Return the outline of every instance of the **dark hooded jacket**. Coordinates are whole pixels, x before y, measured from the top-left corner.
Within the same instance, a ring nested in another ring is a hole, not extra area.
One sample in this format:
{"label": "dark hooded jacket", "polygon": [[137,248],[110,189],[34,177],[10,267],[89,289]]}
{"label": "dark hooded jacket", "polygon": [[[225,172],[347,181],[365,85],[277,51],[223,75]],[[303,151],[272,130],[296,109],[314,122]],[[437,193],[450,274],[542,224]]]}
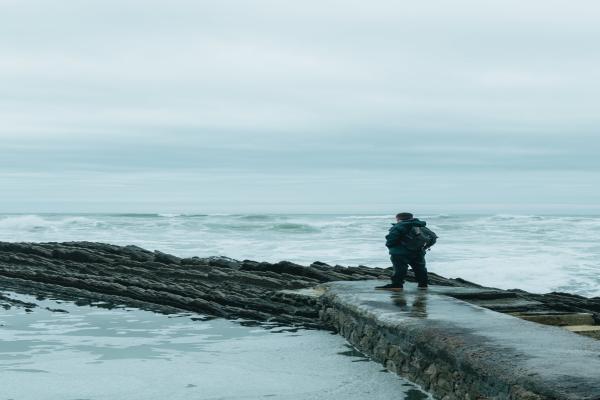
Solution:
{"label": "dark hooded jacket", "polygon": [[404,220],[397,223],[393,224],[386,236],[386,248],[387,246],[391,255],[402,255],[414,253],[414,251],[407,248],[402,245],[402,238],[414,227],[425,227],[427,223],[416,218],[413,218],[408,220]]}

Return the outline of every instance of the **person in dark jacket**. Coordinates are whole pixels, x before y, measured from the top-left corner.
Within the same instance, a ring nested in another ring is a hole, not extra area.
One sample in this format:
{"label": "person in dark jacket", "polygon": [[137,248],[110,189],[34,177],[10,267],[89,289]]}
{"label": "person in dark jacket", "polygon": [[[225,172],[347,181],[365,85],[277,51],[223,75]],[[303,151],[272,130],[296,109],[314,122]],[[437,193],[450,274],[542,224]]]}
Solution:
{"label": "person in dark jacket", "polygon": [[412,269],[418,283],[418,287],[424,289],[428,287],[428,277],[425,259],[425,250],[412,250],[403,245],[402,240],[411,230],[414,227],[426,227],[426,222],[413,217],[411,213],[404,212],[396,215],[396,219],[397,223],[393,224],[386,236],[386,247],[388,247],[391,260],[393,266],[392,283],[382,286],[376,287],[376,289],[393,290],[402,290],[409,265]]}

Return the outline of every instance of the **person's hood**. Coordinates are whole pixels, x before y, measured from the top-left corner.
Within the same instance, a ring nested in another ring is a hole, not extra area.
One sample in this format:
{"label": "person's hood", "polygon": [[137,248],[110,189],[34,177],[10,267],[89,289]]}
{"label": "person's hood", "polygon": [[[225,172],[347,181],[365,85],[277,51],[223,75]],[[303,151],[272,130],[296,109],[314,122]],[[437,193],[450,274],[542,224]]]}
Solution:
{"label": "person's hood", "polygon": [[423,221],[422,221],[417,218],[412,218],[412,219],[401,221],[391,225],[406,225],[412,227],[425,227],[427,222]]}

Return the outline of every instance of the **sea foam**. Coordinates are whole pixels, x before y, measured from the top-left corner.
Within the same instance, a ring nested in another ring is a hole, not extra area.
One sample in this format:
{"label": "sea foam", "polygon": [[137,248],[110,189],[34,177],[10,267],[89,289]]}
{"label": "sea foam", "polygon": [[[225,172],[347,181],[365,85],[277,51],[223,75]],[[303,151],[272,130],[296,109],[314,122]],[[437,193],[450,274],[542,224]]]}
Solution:
{"label": "sea foam", "polygon": [[[165,213],[161,214],[98,214],[76,215],[56,214],[0,215],[0,241],[99,241],[123,245],[132,244],[184,256],[210,256],[221,255],[239,259],[249,259],[273,262],[288,260],[302,264],[309,264],[317,260],[332,264],[390,267],[384,237],[395,218],[379,214],[370,215],[200,214]],[[485,285],[504,289],[515,288],[536,292],[562,291],[589,296],[600,296],[600,245],[597,240],[600,229],[600,216],[536,215],[457,215],[437,214],[422,217],[440,238],[427,257],[429,270],[450,277],[459,277]]]}

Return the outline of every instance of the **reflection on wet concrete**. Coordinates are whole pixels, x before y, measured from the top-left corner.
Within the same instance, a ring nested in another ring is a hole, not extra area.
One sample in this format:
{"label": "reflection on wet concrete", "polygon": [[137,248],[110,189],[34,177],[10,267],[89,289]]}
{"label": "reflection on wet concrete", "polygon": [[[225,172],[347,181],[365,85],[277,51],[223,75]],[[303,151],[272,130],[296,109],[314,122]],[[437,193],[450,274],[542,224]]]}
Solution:
{"label": "reflection on wet concrete", "polygon": [[[473,382],[483,385],[491,384],[488,389],[492,394],[494,389],[511,387],[512,383],[517,381],[544,397],[595,398],[600,391],[598,376],[600,369],[600,346],[597,340],[574,334],[560,327],[543,325],[486,309],[458,299],[489,294],[490,290],[478,288],[434,286],[425,291],[418,290],[415,285],[408,285],[403,292],[392,293],[373,289],[378,281],[331,282],[325,295],[331,309],[347,314],[345,320],[350,321],[343,329],[354,334],[354,326],[369,324],[383,328],[393,337],[402,337],[407,353],[414,347],[423,345],[422,337],[432,354],[444,353],[448,358],[458,360],[463,365],[461,373]],[[430,364],[439,362],[433,358],[423,361]],[[364,351],[373,351],[373,347],[366,347]],[[480,376],[486,376],[485,380],[478,381]]]}
{"label": "reflection on wet concrete", "polygon": [[420,291],[410,293],[402,292],[396,292],[391,295],[392,302],[402,311],[406,312],[408,316],[416,318],[427,318],[427,299],[428,297],[425,291],[419,290]]}
{"label": "reflection on wet concrete", "polygon": [[381,366],[355,350],[340,337],[329,332],[280,327],[265,327],[219,319],[204,320],[202,315],[187,313],[164,315],[97,301],[78,307],[74,302],[3,293],[26,303],[36,303],[29,313],[22,306],[0,311],[0,399],[30,400],[119,399],[125,400],[157,398],[180,399],[227,399],[271,397],[279,399],[400,399],[421,400],[414,397],[416,392],[426,396],[415,386],[393,374],[381,373]]}

